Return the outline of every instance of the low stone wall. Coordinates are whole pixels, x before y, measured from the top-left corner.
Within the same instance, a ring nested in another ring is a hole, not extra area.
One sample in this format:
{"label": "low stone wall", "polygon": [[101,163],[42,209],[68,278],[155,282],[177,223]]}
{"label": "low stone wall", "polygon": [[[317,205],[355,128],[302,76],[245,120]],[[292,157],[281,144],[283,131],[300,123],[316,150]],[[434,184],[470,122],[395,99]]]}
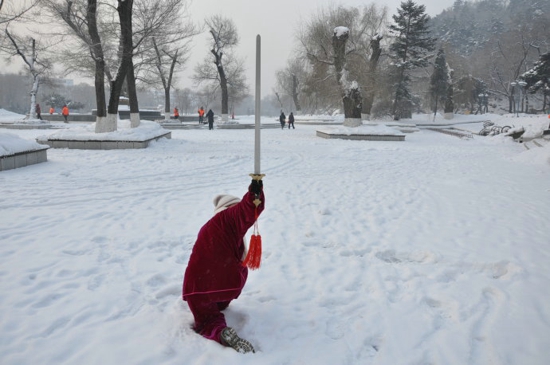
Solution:
{"label": "low stone wall", "polygon": [[[142,120],[146,120],[153,121],[157,120],[161,118],[161,113],[157,111],[149,110],[143,110],[139,112],[140,118]],[[130,119],[130,111],[128,110],[119,110],[119,118],[122,120],[126,120]],[[95,115],[94,117],[94,122],[95,120]]]}
{"label": "low stone wall", "polygon": [[34,123],[17,123],[19,124],[13,123],[9,124],[5,123],[0,123],[0,128],[9,129],[21,130],[34,129],[49,129],[53,127],[54,126],[49,123],[40,123],[42,124]]}
{"label": "low stone wall", "polygon": [[319,137],[330,139],[334,139],[357,140],[382,141],[405,141],[405,135],[388,135],[366,134],[349,134],[351,135],[343,134],[333,134],[317,131],[316,134]]}
{"label": "low stone wall", "polygon": [[[214,125],[218,129],[255,129],[255,124],[246,124],[226,123],[218,123]],[[260,126],[261,130],[262,129],[282,128],[280,124],[272,123],[261,123]]]}
{"label": "low stone wall", "polygon": [[[90,114],[74,114],[68,116],[68,121],[71,122],[95,122],[96,120],[95,116]],[[51,122],[64,122],[64,119],[62,115],[55,114],[51,115],[47,114],[46,115],[42,114],[42,119]]]}
{"label": "low stone wall", "polygon": [[37,139],[37,143],[48,145],[53,148],[83,149],[92,150],[101,150],[124,149],[136,149],[147,148],[152,141],[155,141],[161,138],[166,138],[171,139],[171,132],[167,132],[143,141],[126,141],[104,140],[76,140],[54,139],[47,139],[41,140]]}
{"label": "low stone wall", "polygon": [[427,128],[425,129],[429,130],[449,135],[461,138],[473,138],[473,134],[472,133],[468,131],[460,130],[453,128]]}
{"label": "low stone wall", "polygon": [[[197,116],[193,116],[185,115],[179,117],[178,120],[182,122],[199,122],[199,117]],[[203,118],[203,122],[206,122],[207,125],[206,119],[207,118]]]}
{"label": "low stone wall", "polygon": [[40,149],[21,152],[9,155],[0,156],[0,171],[3,171],[23,167],[47,161],[47,149],[50,147],[45,147]]}

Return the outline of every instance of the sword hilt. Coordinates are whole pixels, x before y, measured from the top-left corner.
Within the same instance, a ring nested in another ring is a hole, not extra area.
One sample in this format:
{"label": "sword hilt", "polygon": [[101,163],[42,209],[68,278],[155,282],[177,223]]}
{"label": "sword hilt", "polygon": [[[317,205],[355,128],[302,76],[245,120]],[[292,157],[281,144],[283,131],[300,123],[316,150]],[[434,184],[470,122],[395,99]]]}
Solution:
{"label": "sword hilt", "polygon": [[248,175],[254,180],[258,181],[262,180],[262,178],[266,175],[264,174],[254,174],[252,173]]}
{"label": "sword hilt", "polygon": [[[261,181],[265,174],[254,174],[252,173],[248,175],[254,180],[257,181]],[[256,195],[255,199],[253,202],[257,208],[261,203],[261,200],[260,200],[258,195]]]}

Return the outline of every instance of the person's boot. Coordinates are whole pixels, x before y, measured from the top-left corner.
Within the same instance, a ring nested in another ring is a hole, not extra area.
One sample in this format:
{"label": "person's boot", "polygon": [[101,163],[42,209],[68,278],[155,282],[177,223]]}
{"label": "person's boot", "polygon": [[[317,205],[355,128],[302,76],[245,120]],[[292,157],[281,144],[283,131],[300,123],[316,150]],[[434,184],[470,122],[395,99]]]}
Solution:
{"label": "person's boot", "polygon": [[255,351],[252,345],[248,341],[243,339],[239,337],[234,329],[230,327],[225,327],[222,331],[220,335],[222,344],[226,346],[231,347],[240,353],[247,353],[251,352],[254,353]]}

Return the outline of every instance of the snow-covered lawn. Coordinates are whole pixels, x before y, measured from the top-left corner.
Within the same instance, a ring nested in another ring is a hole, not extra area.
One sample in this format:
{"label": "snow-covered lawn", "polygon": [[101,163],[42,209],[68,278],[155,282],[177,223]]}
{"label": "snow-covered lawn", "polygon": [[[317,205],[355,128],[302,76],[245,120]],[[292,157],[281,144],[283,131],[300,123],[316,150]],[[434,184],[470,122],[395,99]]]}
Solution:
{"label": "snow-covered lawn", "polygon": [[[384,364],[486,364],[543,365],[550,363],[550,159],[550,142],[540,139],[541,146],[529,149],[503,136],[462,139],[423,129],[407,135],[405,142],[327,140],[314,136],[319,126],[296,124],[296,130],[262,129],[262,170],[265,174],[266,209],[258,222],[265,250],[261,269],[251,272],[243,293],[226,311],[227,322],[256,347],[256,354],[242,355],[199,336],[191,329],[192,315],[180,296],[183,275],[197,232],[213,213],[212,198],[218,193],[244,194],[253,168],[254,130],[173,130],[171,140],[162,139],[146,149],[105,151],[49,149],[47,163],[0,172],[0,364],[5,365],[40,364],[118,365],[211,364]],[[549,118],[510,118],[506,121],[532,129],[547,127]],[[9,130],[27,141],[49,132],[42,130]],[[482,122],[460,126],[478,132]]]}

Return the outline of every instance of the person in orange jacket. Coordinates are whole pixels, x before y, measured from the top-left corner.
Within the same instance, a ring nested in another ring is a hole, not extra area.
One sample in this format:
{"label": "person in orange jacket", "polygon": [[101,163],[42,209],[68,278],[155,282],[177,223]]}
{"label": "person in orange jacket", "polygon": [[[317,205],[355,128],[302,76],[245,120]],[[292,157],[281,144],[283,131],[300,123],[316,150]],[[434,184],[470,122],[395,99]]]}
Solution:
{"label": "person in orange jacket", "polygon": [[62,114],[64,118],[64,123],[68,123],[69,110],[67,105],[64,105],[62,109]]}
{"label": "person in orange jacket", "polygon": [[199,119],[199,124],[202,124],[203,123],[203,119],[205,114],[205,111],[203,107],[201,106],[199,110],[198,109]]}
{"label": "person in orange jacket", "polygon": [[55,110],[53,106],[51,106],[49,110],[49,114],[52,115],[54,114]]}
{"label": "person in orange jacket", "polygon": [[177,107],[175,107],[174,110],[174,119],[179,119],[179,111]]}

